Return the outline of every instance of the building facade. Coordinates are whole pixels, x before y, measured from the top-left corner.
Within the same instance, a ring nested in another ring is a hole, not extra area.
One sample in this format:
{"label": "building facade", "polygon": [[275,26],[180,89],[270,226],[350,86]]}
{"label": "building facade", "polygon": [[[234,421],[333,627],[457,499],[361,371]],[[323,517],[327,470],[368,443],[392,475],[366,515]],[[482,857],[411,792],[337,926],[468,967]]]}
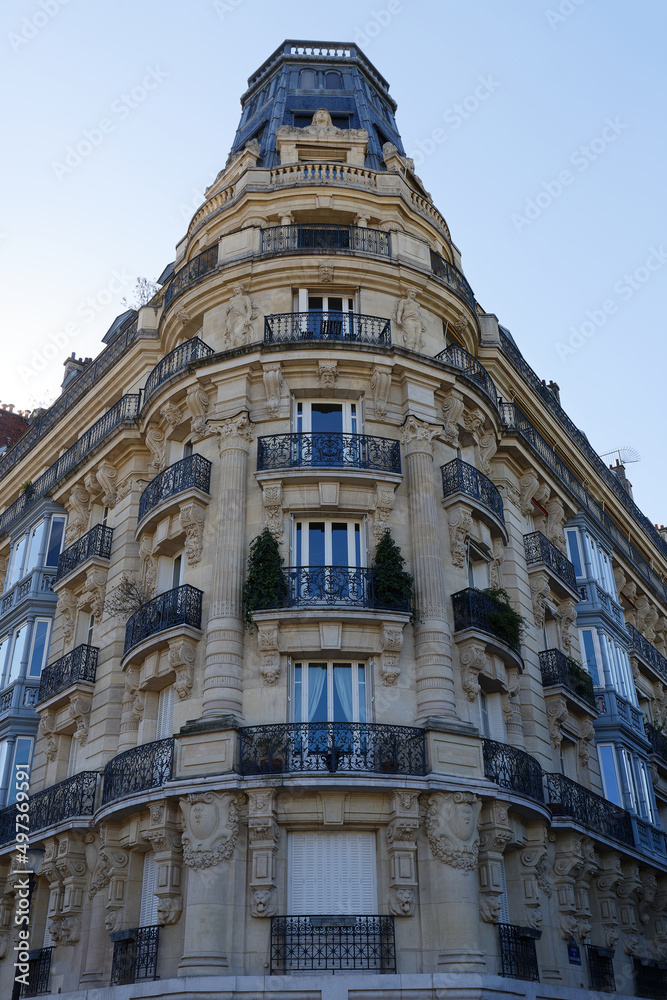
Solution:
{"label": "building facade", "polygon": [[4,808],[0,814],[0,988],[3,996],[269,998],[347,1000],[523,997],[666,996],[667,987],[667,693],[667,537],[636,508],[620,469],[609,469],[560,406],[557,386],[544,384],[526,363],[508,330],[475,300],[447,225],[402,149],[387,82],[353,44],[286,42],[251,76],[232,153],[196,212],[153,301],[114,323],[102,353],[68,381],[59,399],[0,460],[0,551],[7,566],[2,606],[2,699]]}

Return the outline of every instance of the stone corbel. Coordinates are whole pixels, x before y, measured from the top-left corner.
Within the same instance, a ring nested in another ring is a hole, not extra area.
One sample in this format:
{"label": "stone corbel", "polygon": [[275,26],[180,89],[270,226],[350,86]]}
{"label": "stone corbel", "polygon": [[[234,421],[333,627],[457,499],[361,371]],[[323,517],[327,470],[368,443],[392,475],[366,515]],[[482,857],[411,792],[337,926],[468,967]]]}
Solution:
{"label": "stone corbel", "polygon": [[588,768],[590,761],[595,757],[595,729],[591,720],[585,717],[580,723],[580,737],[578,747],[579,760],[582,767]]}
{"label": "stone corbel", "polygon": [[602,927],[602,939],[604,947],[612,949],[616,946],[619,938],[619,922],[616,902],[617,890],[624,877],[620,862],[620,857],[616,854],[606,854],[601,859],[601,864],[596,880],[596,891],[595,896],[599,910],[600,920]]}
{"label": "stone corbel", "polygon": [[485,646],[479,640],[469,639],[458,644],[459,658],[461,669],[462,686],[467,699],[471,702],[475,701],[481,689],[478,679],[480,673],[488,667],[488,659]]}
{"label": "stone corbel", "polygon": [[77,600],[77,610],[89,611],[97,624],[101,621],[104,610],[104,604],[106,593],[107,571],[94,566],[87,571],[84,587]]}
{"label": "stone corbel", "polygon": [[550,596],[549,578],[546,572],[540,571],[530,575],[530,581],[531,599],[535,626],[539,629],[543,627],[545,619],[546,609]]}
{"label": "stone corbel", "polygon": [[76,728],[72,738],[78,743],[80,747],[83,747],[87,741],[89,728],[89,722],[91,707],[91,699],[75,695],[70,698],[68,714]]}
{"label": "stone corbel", "polygon": [[55,713],[50,709],[40,713],[39,732],[41,736],[45,738],[45,749],[47,760],[52,763],[57,757],[58,744],[55,732]]}
{"label": "stone corbel", "polygon": [[566,518],[563,502],[555,493],[547,502],[545,506],[548,514],[545,532],[546,536],[563,554],[567,554],[567,551],[563,528]]}
{"label": "stone corbel", "polygon": [[175,429],[179,426],[183,419],[183,415],[181,407],[171,402],[167,402],[160,408],[159,412],[166,428],[166,436],[170,437]]}
{"label": "stone corbel", "polygon": [[157,871],[155,893],[157,900],[158,924],[162,926],[175,924],[179,920],[183,907],[182,888],[182,857],[178,810],[174,803],[163,801],[149,804],[149,824],[143,831],[143,839],[150,843],[153,851]]}
{"label": "stone corbel", "polygon": [[210,404],[208,395],[201,385],[196,384],[187,390],[185,404],[187,413],[190,418],[190,422],[191,434],[194,441],[199,440],[208,435],[209,431],[206,420]]}
{"label": "stone corbel", "polygon": [[400,673],[399,661],[403,643],[403,625],[394,623],[383,623],[380,641],[380,675],[385,686],[395,686]]}
{"label": "stone corbel", "polygon": [[263,505],[265,510],[266,524],[271,534],[278,543],[282,542],[284,528],[283,523],[283,512],[282,483],[273,483],[263,487],[262,496]]}
{"label": "stone corbel", "polygon": [[519,484],[520,498],[519,505],[521,513],[526,516],[533,511],[533,498],[539,490],[540,481],[534,470],[529,470],[519,479]]}
{"label": "stone corbel", "polygon": [[279,628],[279,622],[259,624],[257,636],[261,662],[260,671],[264,684],[268,686],[275,686],[280,678]]}
{"label": "stone corbel", "polygon": [[504,804],[496,800],[483,804],[480,817],[480,837],[478,867],[479,883],[479,894],[478,898],[480,915],[484,922],[496,924],[499,920],[502,906],[503,886],[502,872],[504,851],[513,838],[508,816],[508,807]]}
{"label": "stone corbel", "polygon": [[116,484],[117,476],[117,472],[109,462],[104,461],[97,468],[95,474],[98,482],[102,489],[101,504],[110,508],[114,507],[117,501],[117,489]]}
{"label": "stone corbel", "polygon": [[561,627],[561,644],[564,652],[569,656],[576,652],[573,645],[573,632],[576,632],[576,624],[577,616],[576,603],[573,599],[569,598],[559,604],[558,609],[561,619],[560,623]]}
{"label": "stone corbel", "polygon": [[631,863],[622,865],[623,877],[617,888],[617,902],[624,950],[627,955],[638,956],[643,954],[643,929],[638,920],[638,904],[643,888],[638,865]]}
{"label": "stone corbel", "polygon": [[386,417],[388,405],[388,398],[391,386],[392,369],[376,366],[373,370],[370,382],[370,387],[372,392],[374,404],[374,414],[377,419],[383,419]]}
{"label": "stone corbel", "polygon": [[88,874],[84,836],[78,833],[69,832],[58,837],[58,845],[54,863],[61,880],[62,891],[60,913],[60,944],[65,945],[73,945],[78,942],[81,934],[83,906]]}
{"label": "stone corbel", "polygon": [[68,545],[72,543],[85,533],[88,527],[91,505],[91,497],[87,490],[80,484],[76,484],[71,491],[69,499],[69,515],[66,533],[66,544]]}
{"label": "stone corbel", "polygon": [[520,867],[520,877],[522,885],[524,912],[524,918],[526,925],[540,931],[543,921],[543,916],[540,899],[540,881],[544,876],[543,866],[547,855],[547,829],[541,826],[531,831],[519,853]]}
{"label": "stone corbel", "polygon": [[379,543],[386,532],[391,530],[391,522],[395,500],[394,487],[376,482],[376,497],[372,508],[374,513],[373,524],[373,534],[376,544]]}
{"label": "stone corbel", "polygon": [[278,907],[276,877],[276,859],[279,837],[279,829],[274,816],[276,789],[259,789],[248,792],[248,836],[250,855],[250,865],[251,913],[254,918],[268,918],[275,914]]}
{"label": "stone corbel", "polygon": [[144,707],[144,694],[139,690],[140,680],[140,670],[136,665],[131,665],[126,668],[120,723],[120,742],[127,744],[132,738],[131,734],[136,733],[143,717]]}
{"label": "stone corbel", "polygon": [[465,407],[462,394],[457,389],[451,389],[445,395],[442,404],[442,412],[444,423],[444,427],[443,436],[445,441],[454,448],[459,448],[459,426],[461,425]]}
{"label": "stone corbel", "polygon": [[417,853],[417,838],[420,821],[418,793],[401,790],[395,790],[393,794],[393,809],[392,816],[386,830],[386,843],[390,864],[389,908],[391,913],[399,917],[409,917],[414,914],[416,905],[417,873],[416,859]]}
{"label": "stone corbel", "polygon": [[550,834],[556,841],[556,852],[553,870],[554,874],[554,883],[560,916],[560,928],[563,939],[568,942],[572,938],[577,939],[579,928],[576,912],[577,908],[575,894],[575,886],[578,878],[584,867],[585,860],[582,848],[582,839],[577,835],[572,835],[557,839],[555,834]]}
{"label": "stone corbel", "polygon": [[262,365],[262,374],[266,400],[267,412],[271,417],[276,418],[279,412],[284,383],[282,371],[282,367],[280,363]]}
{"label": "stone corbel", "polygon": [[164,433],[157,424],[153,423],[148,425],[145,434],[145,443],[151,454],[152,458],[149,466],[157,473],[161,472],[166,466],[166,442]]}
{"label": "stone corbel", "polygon": [[452,562],[454,566],[461,568],[465,565],[466,549],[466,543],[473,526],[472,509],[461,503],[457,503],[448,511],[448,524],[450,540],[450,547]]}
{"label": "stone corbel", "polygon": [[180,700],[184,700],[189,697],[194,683],[194,666],[196,655],[196,648],[195,643],[188,639],[177,639],[169,641],[168,658],[169,665],[174,671],[176,675],[174,686]]}
{"label": "stone corbel", "polygon": [[100,844],[93,868],[88,895],[91,900],[100,892],[104,892],[105,904],[105,929],[109,932],[119,930],[124,919],[127,882],[129,871],[129,852],[118,845],[115,837],[103,823],[100,828]]}
{"label": "stone corbel", "polygon": [[194,499],[180,506],[179,513],[179,519],[181,527],[185,533],[185,553],[188,566],[196,565],[200,561],[202,553],[206,510],[206,506]]}
{"label": "stone corbel", "polygon": [[546,707],[549,733],[551,744],[555,750],[559,748],[563,739],[562,727],[569,715],[566,701],[563,697],[549,698]]}
{"label": "stone corbel", "polygon": [[56,612],[60,619],[60,624],[62,625],[64,642],[65,648],[73,642],[75,631],[77,608],[77,599],[71,591],[64,590],[59,593]]}

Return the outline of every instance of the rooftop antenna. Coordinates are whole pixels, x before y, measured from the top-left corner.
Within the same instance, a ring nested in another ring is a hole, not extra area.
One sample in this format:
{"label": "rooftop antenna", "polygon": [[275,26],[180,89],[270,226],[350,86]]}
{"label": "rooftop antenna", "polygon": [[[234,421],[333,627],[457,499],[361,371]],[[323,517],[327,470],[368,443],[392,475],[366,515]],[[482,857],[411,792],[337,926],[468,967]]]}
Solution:
{"label": "rooftop antenna", "polygon": [[625,465],[638,462],[641,460],[639,452],[632,446],[623,445],[616,448],[612,449],[600,455],[601,458],[612,456],[616,457],[618,463]]}

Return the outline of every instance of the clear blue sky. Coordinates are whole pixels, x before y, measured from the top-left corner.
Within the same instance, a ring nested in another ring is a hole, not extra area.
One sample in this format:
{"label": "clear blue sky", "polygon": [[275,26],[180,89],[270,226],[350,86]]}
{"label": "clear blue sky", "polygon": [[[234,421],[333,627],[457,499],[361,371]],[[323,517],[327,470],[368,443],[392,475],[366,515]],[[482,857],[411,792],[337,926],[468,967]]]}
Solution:
{"label": "clear blue sky", "polygon": [[[0,400],[24,409],[56,397],[66,354],[96,355],[105,332],[139,274],[154,279],[171,259],[189,215],[228,156],[248,75],[286,38],[357,41],[390,83],[405,147],[419,162],[418,171],[449,224],[479,302],[508,326],[538,375],[559,382],[564,406],[600,452],[626,443],[637,448],[643,461],[628,468],[638,503],[653,521],[667,522],[664,323],[667,256],[665,107],[667,8],[657,0],[400,0],[340,0],[330,5],[276,0],[6,0],[0,12],[3,205],[0,211],[0,327],[3,339]],[[96,140],[80,163],[65,160],[67,148],[87,138]]]}

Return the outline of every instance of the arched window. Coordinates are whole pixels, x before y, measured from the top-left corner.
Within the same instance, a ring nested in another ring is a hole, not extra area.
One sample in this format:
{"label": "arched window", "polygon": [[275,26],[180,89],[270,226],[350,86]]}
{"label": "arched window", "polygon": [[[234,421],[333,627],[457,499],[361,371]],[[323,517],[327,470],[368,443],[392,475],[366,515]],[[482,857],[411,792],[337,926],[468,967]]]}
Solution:
{"label": "arched window", "polygon": [[342,89],[342,80],[340,74],[336,72],[327,72],[325,75],[325,85],[326,89],[336,90],[337,89]]}
{"label": "arched window", "polygon": [[317,83],[316,72],[311,69],[303,69],[300,74],[300,89],[317,89]]}

